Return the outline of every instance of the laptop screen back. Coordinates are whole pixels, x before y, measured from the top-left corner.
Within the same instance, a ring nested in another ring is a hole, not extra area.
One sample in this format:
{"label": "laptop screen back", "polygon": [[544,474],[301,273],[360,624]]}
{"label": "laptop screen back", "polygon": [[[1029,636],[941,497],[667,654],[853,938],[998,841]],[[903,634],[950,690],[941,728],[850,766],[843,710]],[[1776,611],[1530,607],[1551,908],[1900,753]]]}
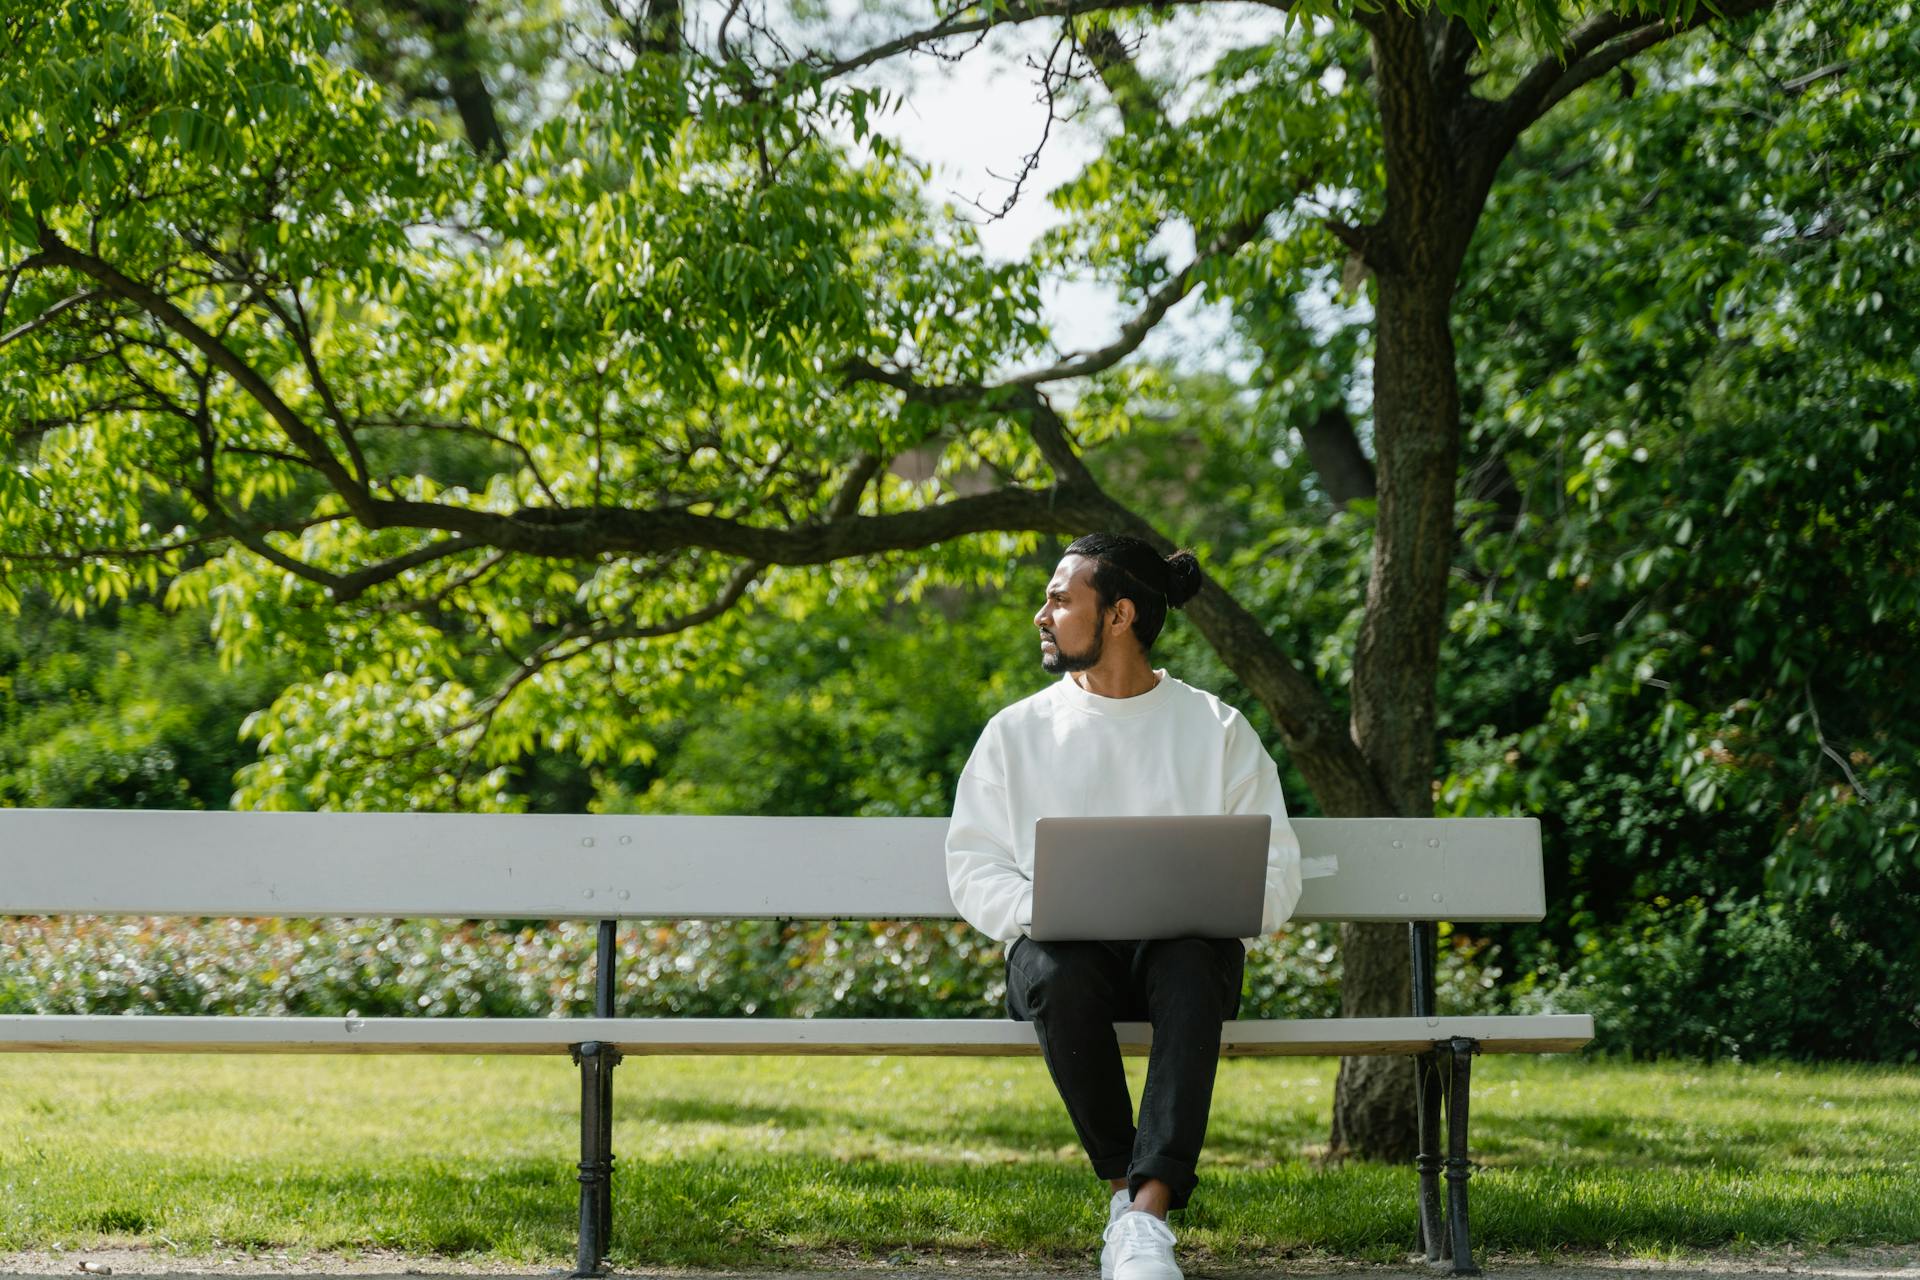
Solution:
{"label": "laptop screen back", "polygon": [[1032,937],[1038,940],[1124,940],[1181,937],[1242,938],[1258,935],[1262,921],[1271,818],[1270,814],[1143,817],[1041,818],[1035,827]]}

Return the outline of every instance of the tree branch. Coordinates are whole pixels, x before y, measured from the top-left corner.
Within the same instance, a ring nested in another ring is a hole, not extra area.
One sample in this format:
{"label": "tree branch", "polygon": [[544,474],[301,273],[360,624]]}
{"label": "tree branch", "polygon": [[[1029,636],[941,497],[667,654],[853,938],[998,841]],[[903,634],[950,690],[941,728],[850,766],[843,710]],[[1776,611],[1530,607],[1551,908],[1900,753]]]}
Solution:
{"label": "tree branch", "polygon": [[1444,101],[1456,100],[1464,94],[1472,78],[1467,68],[1477,48],[1477,41],[1467,23],[1459,18],[1446,15],[1430,8],[1424,16],[1424,36],[1427,50],[1429,73],[1437,96]]}
{"label": "tree branch", "polygon": [[[236,538],[237,534],[229,530],[221,530],[171,543],[142,547],[86,547],[62,553],[30,552],[0,548],[0,559],[52,565],[77,565],[93,559],[114,558],[135,559],[162,556],[194,547],[206,546]],[[311,527],[347,518],[344,512],[292,523],[254,526],[251,531],[259,533],[278,532],[297,533]]]}
{"label": "tree branch", "polygon": [[518,441],[469,423],[436,421],[427,419],[361,418],[355,423],[358,428],[443,431],[461,434],[469,434],[495,442],[517,452],[521,457],[536,484],[555,508],[566,506],[556,495],[544,477],[530,451]]}
{"label": "tree branch", "polygon": [[313,344],[312,331],[304,305],[299,297],[297,285],[291,288],[293,308],[291,314],[265,289],[257,293],[263,305],[280,320],[293,340],[312,384],[349,455],[350,461],[360,483],[365,485],[369,479],[367,464],[352,426],[334,394],[331,385],[321,368]]}
{"label": "tree branch", "polygon": [[0,286],[0,323],[4,322],[6,313],[18,281],[25,272],[43,264],[40,255],[34,254],[10,267],[7,272],[4,284]]}
{"label": "tree branch", "polygon": [[1122,327],[1120,337],[1108,346],[989,384],[923,384],[899,369],[890,369],[859,358],[847,359],[840,368],[848,381],[868,381],[890,386],[925,404],[943,404],[982,399],[997,391],[1032,388],[1051,382],[1096,374],[1111,367],[1136,350],[1172,307],[1192,290],[1196,269],[1212,255],[1233,253],[1256,237],[1266,222],[1263,214],[1224,233],[1195,255],[1194,259],[1148,297],[1145,307]]}
{"label": "tree branch", "polygon": [[[1064,19],[1097,12],[1140,8],[1139,0],[1016,0],[1002,8],[990,3],[984,16],[964,17],[983,8],[979,3],[964,4],[947,17],[929,27],[896,38],[848,57],[826,61],[813,54],[813,77],[831,80],[906,52],[917,51],[921,46],[951,37],[983,32],[993,28],[1047,19]],[[1267,7],[1288,11],[1292,0],[1252,0]],[[1205,4],[1212,0],[1161,0],[1156,9],[1172,4]]]}
{"label": "tree branch", "polygon": [[67,244],[49,229],[40,233],[43,264],[68,267],[102,284],[106,290],[135,304],[158,322],[183,337],[257,402],[297,447],[311,459],[362,522],[378,528],[379,518],[375,499],[329,451],[317,433],[280,397],[267,380],[255,369],[156,290],[129,277],[104,260]]}
{"label": "tree branch", "polygon": [[351,574],[337,574],[278,551],[257,537],[243,544],[283,570],[327,588],[336,600],[349,600],[421,563],[475,549],[492,548],[560,559],[583,560],[611,554],[640,555],[691,549],[709,550],[762,564],[808,565],[892,551],[910,550],[973,533],[1008,530],[1067,531],[1099,517],[1103,496],[1080,485],[1059,485],[1045,491],[1014,488],[960,498],[913,511],[871,516],[856,515],[860,491],[883,463],[871,454],[862,456],[821,522],[782,529],[750,525],[737,520],[679,510],[636,511],[623,508],[526,508],[512,516],[430,503],[380,502],[381,527],[421,528],[457,535]]}
{"label": "tree branch", "polygon": [[[514,674],[482,704],[479,714],[434,736],[437,742],[475,727],[481,730],[463,753],[455,787],[463,783],[475,752],[498,712],[522,685],[547,667],[570,660],[601,645],[616,641],[658,638],[691,629],[730,610],[768,565],[765,561],[749,560],[737,566],[719,595],[704,607],[665,621],[642,625],[579,627],[570,624],[520,660]],[[860,494],[885,461],[876,454],[860,454],[827,510],[828,519],[843,519],[857,512]],[[498,560],[495,556],[473,576],[484,572]],[[561,648],[572,640],[580,641],[571,648]]]}
{"label": "tree branch", "polygon": [[437,590],[426,596],[410,599],[382,601],[370,606],[376,613],[402,613],[439,614],[444,601],[455,591],[471,586],[507,560],[508,552],[496,551],[470,572],[450,579]]}
{"label": "tree branch", "polygon": [[1874,802],[1871,796],[1858,780],[1846,755],[1835,749],[1834,745],[1826,738],[1821,727],[1817,707],[1814,701],[1811,681],[1809,677],[1803,680],[1803,689],[1815,736],[1822,754],[1836,762],[1845,775],[1853,792],[1860,797],[1862,803],[1871,806]]}
{"label": "tree branch", "polygon": [[1098,26],[1089,31],[1082,41],[1083,48],[1120,113],[1124,132],[1138,136],[1165,127],[1164,107],[1132,58],[1139,41],[1131,44],[1111,26]]}
{"label": "tree branch", "polygon": [[688,630],[721,615],[733,607],[751,584],[768,566],[755,562],[746,562],[736,567],[727,584],[715,599],[699,609],[663,621],[641,625],[629,624],[588,629],[580,637],[585,641],[576,652],[581,652],[604,643],[617,640],[658,638]]}
{"label": "tree branch", "polygon": [[1620,14],[1597,15],[1570,33],[1559,54],[1539,60],[1497,107],[1502,120],[1496,145],[1501,156],[1526,128],[1579,88],[1655,45],[1713,22],[1730,20],[1775,7],[1779,0],[1724,0],[1716,7],[1702,4],[1688,20],[1679,24],[1643,23],[1639,18]]}
{"label": "tree branch", "polygon": [[230,454],[259,457],[271,460],[286,462],[310,470],[316,470],[313,463],[304,456],[281,450],[245,446],[225,445],[220,451]]}
{"label": "tree branch", "polygon": [[1110,502],[1073,446],[1067,424],[1043,394],[1031,387],[1021,389],[1019,400],[1031,415],[1029,430],[1044,458],[1062,483],[1085,487]]}
{"label": "tree branch", "polygon": [[[988,216],[984,220],[989,223],[1005,217],[1015,208],[1027,182],[1037,168],[1055,124],[1063,119],[1072,119],[1076,111],[1063,118],[1059,112],[1059,95],[1066,85],[1085,77],[1085,73],[1076,74],[1074,64],[1082,49],[1071,17],[1062,24],[1061,32],[1042,64],[1029,59],[1028,65],[1039,70],[1041,93],[1038,100],[1046,107],[1046,116],[1039,140],[1033,150],[1023,156],[1020,170],[1011,180],[1011,188],[998,210],[991,209],[975,198],[968,202]],[[1054,67],[1065,50],[1065,68],[1057,73]]]}
{"label": "tree branch", "polygon": [[1337,402],[1321,409],[1313,421],[1301,427],[1301,434],[1311,465],[1335,508],[1343,509],[1354,499],[1377,498],[1377,478],[1373,464],[1360,445],[1354,426],[1343,404]]}
{"label": "tree branch", "polygon": [[1824,80],[1843,73],[1853,67],[1853,59],[1844,59],[1827,64],[1806,74],[1784,82],[1781,87],[1787,94],[1796,96],[1812,86]]}
{"label": "tree branch", "polygon": [[1194,258],[1149,298],[1144,309],[1122,327],[1119,339],[1104,348],[1006,379],[1001,385],[1030,387],[1064,379],[1088,376],[1106,370],[1136,350],[1172,307],[1184,299],[1193,288],[1196,269],[1211,257],[1231,255],[1257,237],[1265,226],[1266,213],[1261,214],[1226,230],[1198,252]]}
{"label": "tree branch", "polygon": [[235,538],[257,555],[289,573],[322,586],[336,603],[354,600],[372,587],[391,580],[413,568],[484,547],[459,537],[429,543],[368,568],[345,574],[336,574],[276,550],[260,534],[244,531],[235,533]]}
{"label": "tree branch", "polygon": [[1639,25],[1639,19],[1620,14],[1597,14],[1568,33],[1558,53],[1536,62],[1499,104],[1505,114],[1523,116],[1527,123],[1541,114],[1540,104],[1555,83],[1572,67],[1609,40]]}
{"label": "tree branch", "polygon": [[[461,754],[461,763],[451,783],[456,794],[466,780],[479,744],[484,741],[494,719],[516,691],[545,668],[567,662],[600,646],[620,640],[657,638],[687,630],[716,618],[733,607],[765,566],[749,563],[738,566],[719,595],[708,604],[685,615],[642,626],[613,626],[580,630],[569,626],[534,649],[500,688],[494,691],[467,720],[435,733],[431,742],[441,742],[470,730],[479,730]],[[423,743],[407,754],[412,754],[429,744]]]}
{"label": "tree branch", "polygon": [[[87,289],[55,302],[37,316],[0,336],[0,348],[49,324],[65,311],[106,296],[106,291],[97,289]],[[11,292],[13,282],[9,279],[7,292]],[[4,308],[0,306],[0,315],[4,315]],[[0,297],[0,302],[4,302],[4,297]]]}
{"label": "tree branch", "polygon": [[884,465],[886,460],[877,454],[863,453],[856,460],[840,490],[829,504],[826,514],[828,521],[844,520],[857,514],[861,495],[868,484]]}
{"label": "tree branch", "polygon": [[1329,216],[1323,220],[1323,225],[1356,256],[1365,262],[1374,245],[1374,234],[1370,227],[1357,226],[1338,217]]}

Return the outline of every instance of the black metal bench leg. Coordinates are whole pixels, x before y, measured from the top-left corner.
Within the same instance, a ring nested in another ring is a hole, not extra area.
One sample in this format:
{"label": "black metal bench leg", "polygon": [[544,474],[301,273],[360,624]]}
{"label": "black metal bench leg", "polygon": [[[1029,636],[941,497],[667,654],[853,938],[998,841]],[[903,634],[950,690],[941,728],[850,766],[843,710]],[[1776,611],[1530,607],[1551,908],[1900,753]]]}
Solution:
{"label": "black metal bench leg", "polygon": [[601,1051],[600,1083],[601,1087],[600,1118],[600,1149],[603,1173],[599,1186],[600,1203],[597,1263],[604,1263],[610,1246],[613,1218],[613,1169],[615,1162],[613,1147],[613,1082],[614,1070],[621,1060],[621,1054],[611,1046],[603,1045]]}
{"label": "black metal bench leg", "polygon": [[1479,1048],[1476,1040],[1456,1037],[1447,1044],[1452,1066],[1447,1091],[1448,1153],[1445,1163],[1448,1206],[1447,1224],[1453,1275],[1479,1275],[1481,1270],[1473,1262],[1469,1221],[1468,1180],[1471,1172],[1468,1139],[1471,1057]]}
{"label": "black metal bench leg", "polygon": [[606,1255],[611,1223],[611,1073],[618,1052],[598,1042],[586,1042],[573,1048],[573,1057],[582,1070],[581,1145],[578,1179],[581,1184],[576,1278],[595,1276]]}
{"label": "black metal bench leg", "polygon": [[1443,1256],[1444,1225],[1438,1175],[1442,1166],[1440,1151],[1440,1132],[1442,1105],[1440,1052],[1431,1050],[1416,1056],[1417,1088],[1416,1102],[1419,1134],[1419,1153],[1415,1160],[1418,1179],[1419,1244],[1428,1262],[1439,1262]]}
{"label": "black metal bench leg", "polygon": [[[608,1254],[612,1230],[613,1112],[613,1073],[622,1056],[612,1044],[587,1042],[575,1047],[574,1060],[582,1067],[582,1150],[579,1179],[581,1184],[580,1225],[576,1277],[597,1275]],[[598,921],[595,974],[595,1017],[612,1020],[616,1012],[617,919]]]}

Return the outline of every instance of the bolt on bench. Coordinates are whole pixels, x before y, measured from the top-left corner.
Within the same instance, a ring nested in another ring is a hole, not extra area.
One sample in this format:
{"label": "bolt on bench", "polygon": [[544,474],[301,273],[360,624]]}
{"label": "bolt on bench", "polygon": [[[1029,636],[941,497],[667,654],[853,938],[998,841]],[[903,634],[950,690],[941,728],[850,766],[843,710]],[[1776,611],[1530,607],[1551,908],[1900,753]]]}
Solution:
{"label": "bolt on bench", "polygon": [[[619,1018],[614,1007],[614,932],[619,919],[955,919],[943,863],[947,819],[0,810],[0,914],[324,918],[328,917],[599,920],[595,1018],[328,1018],[0,1015],[0,1052],[88,1052],[570,1054],[582,1076],[578,1276],[593,1275],[605,1260],[612,1226],[612,1071],[626,1055],[1038,1055],[1031,1025],[1004,1019]],[[1224,1056],[1408,1054],[1418,1061],[1420,1248],[1455,1274],[1474,1274],[1468,1212],[1468,1089],[1473,1054],[1570,1052],[1593,1038],[1588,1015],[1441,1017],[1434,1006],[1435,921],[1537,921],[1545,911],[1537,819],[1365,819],[1293,819],[1305,857],[1338,859],[1337,875],[1308,880],[1294,920],[1408,922],[1415,1008],[1411,1017],[1232,1021],[1223,1029]],[[1148,1023],[1116,1024],[1123,1050],[1143,1054],[1152,1042]]]}

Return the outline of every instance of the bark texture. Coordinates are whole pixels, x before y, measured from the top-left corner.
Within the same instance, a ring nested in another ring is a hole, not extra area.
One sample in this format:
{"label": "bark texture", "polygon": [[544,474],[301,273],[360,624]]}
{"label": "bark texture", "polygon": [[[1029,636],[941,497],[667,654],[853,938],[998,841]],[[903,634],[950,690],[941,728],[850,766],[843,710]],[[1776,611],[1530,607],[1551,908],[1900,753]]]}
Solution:
{"label": "bark texture", "polygon": [[[1464,96],[1464,66],[1473,44],[1453,24],[1388,8],[1373,22],[1375,83],[1383,120],[1389,195],[1382,220],[1364,234],[1376,285],[1375,440],[1378,506],[1366,605],[1353,665],[1353,735],[1387,795],[1384,812],[1411,816],[1431,814],[1437,747],[1434,737],[1437,664],[1455,536],[1454,506],[1460,444],[1459,396],[1449,312],[1457,272],[1477,210],[1463,208],[1447,95]],[[1330,1138],[1333,1150],[1392,1160],[1412,1159],[1417,1147],[1412,1063],[1401,1058],[1349,1058],[1339,1069]],[[1349,1016],[1397,1016],[1411,1012],[1407,944],[1403,927],[1349,924],[1342,927],[1342,1011]]]}
{"label": "bark texture", "polygon": [[1354,499],[1372,499],[1377,493],[1374,467],[1363,450],[1350,417],[1343,406],[1333,405],[1322,411],[1313,422],[1302,429],[1303,440],[1309,460],[1334,507],[1341,510]]}
{"label": "bark texture", "polygon": [[[1414,1080],[1410,1059],[1395,1057],[1356,1057],[1343,1059],[1337,1075],[1330,1138],[1331,1151],[1377,1159],[1411,1160],[1416,1143]],[[1399,924],[1342,924],[1339,947],[1343,961],[1342,1014],[1347,1017],[1404,1015],[1411,1010],[1408,930]]]}

